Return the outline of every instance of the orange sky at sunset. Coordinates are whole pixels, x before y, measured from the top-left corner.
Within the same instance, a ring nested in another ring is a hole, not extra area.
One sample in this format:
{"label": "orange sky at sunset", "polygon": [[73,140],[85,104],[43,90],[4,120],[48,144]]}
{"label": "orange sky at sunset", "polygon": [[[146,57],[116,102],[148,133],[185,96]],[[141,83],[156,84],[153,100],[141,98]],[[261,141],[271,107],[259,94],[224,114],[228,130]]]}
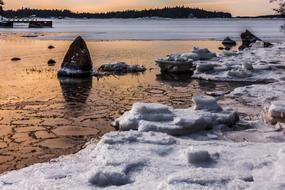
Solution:
{"label": "orange sky at sunset", "polygon": [[252,16],[269,14],[273,14],[272,7],[273,9],[274,4],[270,4],[268,0],[79,0],[50,0],[46,1],[34,0],[5,0],[6,5],[5,8],[8,9],[13,9],[23,7],[44,8],[48,9],[53,8],[64,9],[68,9],[76,11],[100,12],[117,10],[136,9],[152,8],[170,6],[182,5],[192,7],[196,7],[203,8],[209,10],[226,11],[230,12],[235,16]]}

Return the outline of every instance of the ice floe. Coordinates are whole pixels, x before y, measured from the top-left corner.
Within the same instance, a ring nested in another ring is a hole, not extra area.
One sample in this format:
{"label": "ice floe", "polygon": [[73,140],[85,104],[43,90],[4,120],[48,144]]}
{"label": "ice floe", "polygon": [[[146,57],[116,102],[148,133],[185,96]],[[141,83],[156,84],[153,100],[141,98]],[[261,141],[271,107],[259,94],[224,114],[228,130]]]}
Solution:
{"label": "ice floe", "polygon": [[112,132],[105,135],[98,144],[92,143],[75,155],[66,156],[53,160],[49,163],[37,164],[17,171],[13,171],[0,176],[0,188],[4,190],[25,189],[68,189],[75,190],[80,189],[84,190],[99,189],[163,189],[187,190],[190,189],[275,189],[280,190],[285,188],[284,177],[285,164],[283,164],[285,156],[284,143],[232,143],[220,141],[194,141],[190,139],[173,137],[166,134],[154,132],[150,132],[129,131],[127,132]]}
{"label": "ice floe", "polygon": [[200,79],[216,81],[224,81],[247,82],[271,82],[283,80],[285,77],[285,71],[284,73],[285,65],[285,44],[276,44],[272,47],[268,48],[263,48],[262,42],[257,41],[250,49],[246,49],[241,52],[232,52],[226,51],[218,56],[218,60],[204,61],[196,61],[194,64],[196,65],[196,69],[194,73],[193,78]]}
{"label": "ice floe", "polygon": [[214,53],[210,52],[207,48],[200,48],[194,47],[191,53],[175,54],[169,55],[166,57],[155,60],[156,64],[160,67],[162,73],[166,72],[171,73],[182,73],[191,72],[193,69],[193,61],[204,60],[210,60],[217,57],[218,56]]}
{"label": "ice floe", "polygon": [[207,96],[199,96],[193,98],[194,107],[187,109],[174,109],[171,107],[165,105],[154,103],[135,103],[130,111],[126,112],[119,118],[114,121],[113,125],[123,131],[128,130],[137,130],[143,132],[150,131],[154,131],[166,133],[174,135],[184,135],[193,133],[199,131],[203,131],[207,129],[211,129],[221,125],[231,126],[237,122],[239,118],[236,112],[230,109],[224,109],[218,105],[215,98]]}

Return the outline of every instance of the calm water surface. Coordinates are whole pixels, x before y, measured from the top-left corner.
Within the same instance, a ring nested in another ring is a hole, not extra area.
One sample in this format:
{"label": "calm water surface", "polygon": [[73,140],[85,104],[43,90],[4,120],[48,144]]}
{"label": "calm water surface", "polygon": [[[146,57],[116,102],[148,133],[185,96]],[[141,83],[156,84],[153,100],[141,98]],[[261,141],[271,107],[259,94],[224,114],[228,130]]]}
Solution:
{"label": "calm water surface", "polygon": [[[179,108],[191,107],[191,99],[193,95],[201,94],[205,91],[214,90],[227,90],[235,87],[226,83],[211,83],[203,81],[192,80],[190,75],[176,75],[163,76],[159,75],[159,69],[155,65],[153,60],[171,53],[182,52],[189,52],[194,46],[207,47],[211,50],[216,51],[220,45],[221,41],[88,41],[88,46],[90,50],[95,68],[98,68],[101,64],[119,61],[124,61],[130,64],[136,64],[145,65],[148,69],[144,74],[119,76],[114,76],[98,79],[97,78],[80,80],[58,80],[56,74],[65,53],[71,41],[46,41],[23,38],[16,34],[4,38],[5,34],[0,34],[0,41],[0,172],[20,168],[38,162],[43,162],[60,155],[74,153],[82,148],[85,143],[92,138],[98,138],[107,132],[113,130],[109,123],[114,119],[130,108],[133,103],[138,101],[151,102],[159,102]],[[55,66],[48,66],[47,61],[52,58],[58,62]],[[21,61],[15,62],[9,61],[13,57],[20,57]],[[56,49],[48,50],[48,45],[54,45]]]}

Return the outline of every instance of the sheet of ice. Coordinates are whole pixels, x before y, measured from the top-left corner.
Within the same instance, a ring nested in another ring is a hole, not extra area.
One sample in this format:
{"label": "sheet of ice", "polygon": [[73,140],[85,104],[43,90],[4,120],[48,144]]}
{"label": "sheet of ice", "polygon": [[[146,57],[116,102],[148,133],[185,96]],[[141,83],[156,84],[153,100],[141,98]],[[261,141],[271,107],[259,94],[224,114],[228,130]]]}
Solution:
{"label": "sheet of ice", "polygon": [[285,95],[284,97],[285,91],[285,82],[276,82],[274,83],[257,85],[253,85],[237,88],[227,96],[238,100],[249,105],[258,106],[264,106],[269,105],[274,101],[280,100],[284,101],[285,99]]}
{"label": "sheet of ice", "polygon": [[217,103],[215,98],[207,96],[202,97],[194,97],[193,101],[195,105],[193,108],[185,109],[174,109],[170,107],[160,104],[154,103],[135,103],[130,111],[126,112],[120,117],[113,122],[113,125],[123,131],[128,130],[136,130],[144,132],[150,131],[154,131],[161,132],[174,135],[184,135],[194,133],[198,131],[204,131],[207,129],[213,129],[221,125],[230,126],[234,124],[239,120],[238,116],[236,112],[230,109],[224,109],[220,107]]}
{"label": "sheet of ice", "polygon": [[59,158],[43,164],[36,164],[20,170],[10,172],[0,176],[0,188],[4,190],[25,189],[39,189],[43,190],[50,189],[61,190],[66,189],[75,190],[80,189],[84,190],[93,189],[122,189],[126,190],[147,189],[174,189],[176,190],[201,189],[273,189],[280,190],[285,188],[284,173],[285,167],[284,163],[285,155],[284,143],[234,143],[215,141],[196,141],[186,138],[175,138],[166,134],[153,132],[146,132],[130,131],[128,132],[113,132],[105,135],[98,144],[92,143],[75,155],[71,155]]}
{"label": "sheet of ice", "polygon": [[[187,39],[210,39],[223,40],[227,35],[236,40],[240,40],[239,36],[243,30],[248,29],[264,40],[273,41],[285,40],[285,35],[280,31],[280,27],[284,24],[284,19],[241,19],[237,18],[233,19],[160,19],[146,18],[144,19],[70,19],[54,20],[54,28],[48,29],[30,29],[26,28],[18,29],[0,29],[0,32],[50,32],[63,33],[62,35],[51,37],[45,37],[43,38],[73,40],[79,33],[85,40],[121,40],[125,39],[140,40],[165,40],[174,39],[178,40]],[[65,33],[73,33],[68,35]]]}
{"label": "sheet of ice", "polygon": [[[271,82],[283,80],[285,79],[285,43],[276,44],[271,48],[263,48],[263,46],[260,42],[256,42],[251,49],[247,49],[243,51],[230,54],[226,51],[224,54],[220,55],[219,60],[215,61],[200,62],[196,62],[197,68],[194,73],[193,78],[216,81],[224,81],[247,82]],[[200,65],[202,66],[206,64],[207,65],[211,64],[215,65],[209,70],[204,71],[199,69]]]}

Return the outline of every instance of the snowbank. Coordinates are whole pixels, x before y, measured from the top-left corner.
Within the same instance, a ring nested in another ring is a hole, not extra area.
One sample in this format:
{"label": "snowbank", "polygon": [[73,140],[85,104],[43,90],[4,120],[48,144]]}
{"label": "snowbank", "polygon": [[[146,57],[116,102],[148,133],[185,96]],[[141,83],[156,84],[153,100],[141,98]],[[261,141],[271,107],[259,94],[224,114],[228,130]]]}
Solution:
{"label": "snowbank", "polygon": [[72,189],[76,190],[101,189],[159,189],[163,190],[168,189],[182,190],[197,189],[284,189],[285,166],[284,163],[285,156],[284,143],[277,144],[271,143],[261,143],[257,144],[247,143],[235,143],[212,141],[195,141],[185,138],[175,138],[166,134],[153,132],[146,132],[130,131],[128,132],[113,132],[105,135],[97,145],[92,143],[83,150],[76,154],[59,158],[48,163],[34,165],[18,171],[12,171],[7,174],[0,176],[0,188],[4,190],[25,189]]}
{"label": "snowbank", "polygon": [[142,132],[153,131],[161,132],[174,135],[185,135],[193,133],[199,131],[203,131],[207,129],[211,129],[221,125],[230,126],[234,125],[238,120],[238,116],[236,112],[230,109],[224,109],[220,107],[217,103],[215,98],[207,96],[202,97],[194,97],[193,101],[195,105],[193,108],[185,109],[174,109],[170,107],[160,104],[154,103],[135,103],[130,111],[126,112],[119,118],[114,121],[113,125],[121,130],[137,130]]}

